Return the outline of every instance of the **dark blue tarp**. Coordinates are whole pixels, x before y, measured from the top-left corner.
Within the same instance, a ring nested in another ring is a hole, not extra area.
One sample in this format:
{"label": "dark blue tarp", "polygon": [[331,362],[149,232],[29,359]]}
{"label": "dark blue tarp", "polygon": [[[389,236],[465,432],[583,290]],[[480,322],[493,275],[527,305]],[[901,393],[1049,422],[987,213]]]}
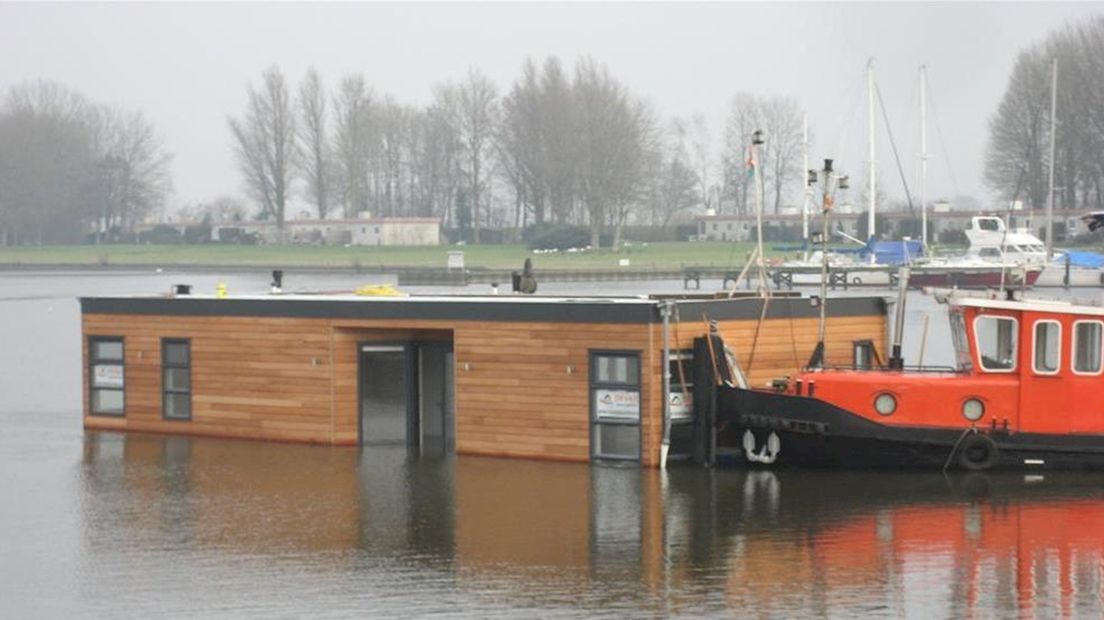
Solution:
{"label": "dark blue tarp", "polygon": [[[873,250],[875,257],[876,264],[896,266],[908,263],[923,255],[923,249],[919,240],[909,240],[907,241],[873,241],[863,246],[830,247],[830,251],[835,254],[856,254],[865,259]],[[772,250],[787,252],[806,250],[805,246],[772,246]],[[813,249],[820,249],[821,245],[809,244]]]}

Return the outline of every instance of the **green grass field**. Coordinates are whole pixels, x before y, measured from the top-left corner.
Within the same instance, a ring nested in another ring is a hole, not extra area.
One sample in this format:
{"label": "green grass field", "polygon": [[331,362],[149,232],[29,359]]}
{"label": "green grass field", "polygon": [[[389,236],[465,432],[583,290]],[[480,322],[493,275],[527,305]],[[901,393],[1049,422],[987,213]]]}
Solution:
{"label": "green grass field", "polygon": [[[177,245],[155,246],[122,245],[82,246],[0,247],[0,266],[88,265],[115,266],[135,265],[150,266],[199,266],[324,267],[368,268],[378,266],[410,266],[445,267],[448,251],[463,251],[466,267],[519,268],[528,256],[537,268],[618,268],[620,259],[628,259],[632,268],[676,268],[687,265],[733,268],[745,264],[753,243],[694,242],[665,242],[630,245],[615,253],[608,250],[578,253],[533,254],[523,245],[404,247],[348,247]],[[768,248],[767,256],[781,256]]]}

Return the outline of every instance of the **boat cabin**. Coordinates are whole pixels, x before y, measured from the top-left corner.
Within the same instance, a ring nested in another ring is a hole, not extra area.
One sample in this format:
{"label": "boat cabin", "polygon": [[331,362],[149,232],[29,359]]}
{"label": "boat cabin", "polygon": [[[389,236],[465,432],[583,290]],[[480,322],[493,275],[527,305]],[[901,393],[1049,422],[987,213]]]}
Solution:
{"label": "boat cabin", "polygon": [[815,397],[886,426],[956,428],[981,427],[1014,433],[1069,434],[1104,434],[1104,402],[1097,397],[1102,384],[1104,335],[1104,308],[1059,302],[1003,300],[961,298],[947,302],[956,362],[956,368],[928,368],[891,372],[870,372],[863,370],[820,371],[804,373],[805,383],[815,383]]}
{"label": "boat cabin", "polygon": [[[697,430],[690,369],[694,341],[710,331],[710,322],[731,346],[753,384],[765,384],[774,375],[796,373],[815,346],[820,308],[808,298],[780,296],[771,299],[703,296],[662,297],[412,296],[379,296],[295,294],[225,295],[172,295],[82,298],[84,428],[357,446],[397,444],[428,453],[456,453],[567,460],[618,459],[656,466],[664,436],[669,437],[671,458],[687,457],[708,436]],[[851,360],[853,340],[885,344],[887,306],[881,297],[834,299],[828,307],[827,361],[842,364]]]}
{"label": "boat cabin", "polygon": [[967,257],[980,259],[993,262],[1007,262],[1020,265],[1045,265],[1048,261],[1048,254],[1044,243],[1027,228],[1017,229],[1009,229],[1001,218],[993,216],[973,216],[971,220],[971,226],[964,231],[969,242]]}

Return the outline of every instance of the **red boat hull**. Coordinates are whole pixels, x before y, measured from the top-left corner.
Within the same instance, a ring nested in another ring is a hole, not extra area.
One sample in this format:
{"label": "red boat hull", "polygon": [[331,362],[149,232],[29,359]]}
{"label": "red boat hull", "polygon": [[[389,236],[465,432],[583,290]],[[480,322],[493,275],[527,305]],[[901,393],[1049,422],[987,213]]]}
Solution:
{"label": "red boat hull", "polygon": [[1024,272],[1005,270],[998,268],[915,267],[910,271],[909,284],[912,288],[933,287],[984,288],[994,288],[1002,286],[1020,286],[1021,272],[1028,286],[1033,286],[1041,274],[1041,269],[1034,269]]}

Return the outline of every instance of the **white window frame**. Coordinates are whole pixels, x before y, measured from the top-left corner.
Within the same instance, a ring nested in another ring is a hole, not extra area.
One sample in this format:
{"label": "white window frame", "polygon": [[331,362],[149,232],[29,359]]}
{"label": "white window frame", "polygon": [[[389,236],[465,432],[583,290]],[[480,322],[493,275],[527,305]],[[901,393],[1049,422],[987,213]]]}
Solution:
{"label": "white window frame", "polygon": [[[1055,375],[1059,374],[1061,370],[1062,334],[1062,326],[1060,321],[1053,319],[1041,319],[1035,321],[1032,325],[1032,369],[1035,374],[1040,375]],[[1039,325],[1045,323],[1056,324],[1058,328],[1057,342],[1056,366],[1054,370],[1049,370],[1041,369],[1036,365],[1038,360],[1037,355],[1037,329]]]}
{"label": "white window frame", "polygon": [[[1098,376],[1104,373],[1104,321],[1096,320],[1075,320],[1073,324],[1071,350],[1070,368],[1073,374],[1081,376]],[[1076,363],[1078,351],[1078,346],[1077,329],[1079,324],[1095,324],[1100,325],[1101,336],[1100,351],[1101,362],[1097,371],[1092,372],[1078,371]]]}
{"label": "white window frame", "polygon": [[[994,314],[976,315],[973,324],[975,350],[978,356],[977,360],[979,369],[984,372],[989,373],[1004,373],[1008,374],[1015,373],[1018,368],[1019,347],[1020,343],[1019,324],[1018,318],[1009,316]],[[978,322],[984,319],[1005,320],[1012,321],[1014,326],[1013,331],[1016,336],[1016,348],[1012,360],[1012,367],[1007,369],[1001,368],[992,369],[985,366],[980,340],[980,332],[978,328]]]}

